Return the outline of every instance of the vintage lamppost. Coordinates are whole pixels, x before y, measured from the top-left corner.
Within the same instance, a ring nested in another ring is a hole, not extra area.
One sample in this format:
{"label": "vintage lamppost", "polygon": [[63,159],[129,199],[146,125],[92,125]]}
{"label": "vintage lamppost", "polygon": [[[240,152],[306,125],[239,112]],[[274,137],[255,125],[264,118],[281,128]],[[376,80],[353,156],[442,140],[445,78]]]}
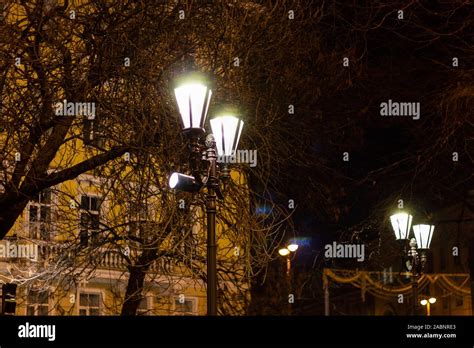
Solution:
{"label": "vintage lamppost", "polygon": [[208,80],[201,74],[195,72],[180,78],[176,81],[175,94],[182,122],[183,132],[188,137],[190,154],[190,175],[175,173],[171,174],[169,181],[170,188],[190,192],[199,192],[204,186],[207,190],[206,200],[207,240],[207,314],[212,316],[217,315],[217,282],[216,207],[216,195],[222,198],[219,181],[228,179],[229,171],[224,164],[221,169],[217,162],[217,156],[230,156],[237,148],[243,126],[243,121],[236,117],[235,111],[223,110],[210,121],[212,132],[205,137],[206,132],[204,128],[212,93]]}
{"label": "vintage lamppost", "polygon": [[411,273],[413,294],[413,315],[417,315],[418,299],[418,278],[423,273],[427,260],[427,255],[432,238],[434,229],[434,225],[420,224],[413,226],[414,236],[416,238],[409,238],[411,225],[413,219],[412,215],[405,212],[401,212],[391,216],[390,219],[396,237],[403,249],[403,253],[404,267]]}

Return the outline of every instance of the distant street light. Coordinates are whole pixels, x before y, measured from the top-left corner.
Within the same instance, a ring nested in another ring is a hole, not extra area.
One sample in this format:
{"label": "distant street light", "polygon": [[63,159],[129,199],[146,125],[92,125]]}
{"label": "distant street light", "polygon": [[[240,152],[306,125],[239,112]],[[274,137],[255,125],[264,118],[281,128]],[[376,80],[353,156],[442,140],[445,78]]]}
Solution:
{"label": "distant street light", "polygon": [[284,257],[287,257],[287,274],[288,278],[290,276],[291,268],[291,259],[290,254],[296,252],[296,251],[298,248],[298,244],[294,243],[291,243],[286,246],[286,247],[279,249],[279,254]]}
{"label": "distant street light", "polygon": [[[391,216],[390,218],[395,237],[401,245],[403,249],[403,258],[405,267],[412,275],[412,280],[413,298],[418,299],[418,277],[422,274],[427,261],[427,254],[433,235],[434,225],[420,224],[413,226],[414,236],[416,238],[410,238],[410,229],[413,217],[409,214],[405,212],[401,212]],[[417,314],[418,301],[414,299],[413,304],[413,315]]]}
{"label": "distant street light", "polygon": [[421,300],[420,303],[423,306],[427,306],[427,316],[430,316],[431,314],[431,308],[430,310],[431,304],[437,303],[436,302],[437,299],[433,297],[430,297],[428,300],[424,299]]}
{"label": "distant street light", "polygon": [[222,194],[219,185],[220,179],[228,179],[229,172],[225,164],[220,169],[217,163],[217,155],[227,156],[232,154],[237,148],[244,123],[236,117],[235,112],[227,110],[210,121],[213,134],[209,134],[204,138],[205,132],[204,128],[212,94],[209,82],[202,74],[193,73],[177,79],[174,91],[182,122],[183,133],[188,137],[191,156],[190,161],[191,176],[179,173],[172,173],[169,179],[169,187],[188,192],[197,192],[203,187],[207,188],[206,204],[207,226],[207,315],[217,315],[217,270],[216,217],[216,195],[222,198]]}
{"label": "distant street light", "polygon": [[[298,248],[298,244],[294,243],[289,243],[286,247],[282,248],[278,251],[281,256],[286,257],[286,276],[288,289],[291,294],[292,289],[291,282],[291,268],[292,270],[291,263],[291,254],[296,252]],[[291,304],[289,301],[288,306],[288,313],[290,316],[292,312],[291,308]]]}

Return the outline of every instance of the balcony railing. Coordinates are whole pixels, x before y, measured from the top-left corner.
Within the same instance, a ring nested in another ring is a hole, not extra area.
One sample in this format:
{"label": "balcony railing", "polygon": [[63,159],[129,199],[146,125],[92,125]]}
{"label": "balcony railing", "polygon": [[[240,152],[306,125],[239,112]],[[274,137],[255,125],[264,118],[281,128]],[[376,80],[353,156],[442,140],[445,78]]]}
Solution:
{"label": "balcony railing", "polygon": [[[73,256],[73,251],[64,244],[51,242],[44,243],[44,241],[22,240],[10,237],[11,238],[5,238],[3,242],[6,247],[0,249],[6,250],[7,247],[20,245],[27,246],[37,254],[30,257],[24,257],[10,253],[0,254],[0,262],[27,262],[31,261],[38,262],[55,262],[61,257],[68,258],[74,263],[73,257],[78,257],[77,262],[79,265],[85,256]],[[126,260],[123,256],[122,251],[117,249],[109,249],[103,248],[93,252],[99,257],[94,263],[97,269],[127,270],[127,264]],[[149,271],[160,274],[176,274],[178,265],[177,260],[171,257],[160,257],[150,264]]]}
{"label": "balcony railing", "polygon": [[[103,255],[99,262],[100,267],[107,269],[116,269],[121,270],[126,269],[127,266],[125,258],[122,255],[121,251],[115,250],[104,250]],[[177,264],[176,260],[170,257],[161,257],[150,264],[149,272],[153,272],[170,274],[175,272]]]}

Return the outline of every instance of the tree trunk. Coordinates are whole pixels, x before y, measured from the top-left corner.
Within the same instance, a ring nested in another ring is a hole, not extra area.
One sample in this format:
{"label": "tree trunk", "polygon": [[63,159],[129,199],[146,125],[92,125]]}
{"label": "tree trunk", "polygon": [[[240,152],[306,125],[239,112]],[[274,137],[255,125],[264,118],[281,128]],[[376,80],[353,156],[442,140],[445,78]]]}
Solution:
{"label": "tree trunk", "polygon": [[122,306],[121,315],[124,316],[132,316],[136,315],[137,310],[141,300],[142,300],[142,292],[143,290],[145,277],[151,263],[157,258],[157,251],[152,249],[144,251],[137,261],[137,264],[129,266],[129,278],[125,295],[124,302]]}
{"label": "tree trunk", "polygon": [[144,283],[144,280],[148,267],[138,266],[132,266],[128,268],[130,273],[126,291],[125,298],[122,308],[121,315],[124,316],[132,316],[136,315],[137,310],[141,300],[142,300],[142,291]]}

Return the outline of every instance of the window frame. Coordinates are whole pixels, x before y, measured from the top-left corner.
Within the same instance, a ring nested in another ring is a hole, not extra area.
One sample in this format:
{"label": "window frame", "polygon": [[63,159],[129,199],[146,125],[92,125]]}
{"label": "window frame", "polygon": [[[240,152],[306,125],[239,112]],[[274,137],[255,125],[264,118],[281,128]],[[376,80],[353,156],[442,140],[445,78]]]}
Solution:
{"label": "window frame", "polygon": [[[97,306],[98,312],[99,313],[97,316],[103,316],[103,305],[102,303],[104,299],[104,295],[103,291],[95,289],[86,288],[84,289],[80,289],[77,293],[77,308],[76,315],[81,316],[96,316],[90,314],[90,306],[82,306],[80,301],[81,295],[85,294],[89,296],[90,295],[95,295],[99,296],[98,307]],[[81,315],[80,312],[82,310],[86,310],[88,314],[84,315]],[[91,307],[95,309],[97,307]]]}
{"label": "window frame", "polygon": [[101,132],[101,125],[96,116],[94,119],[89,119],[85,116],[82,127],[83,141],[84,146],[89,149],[100,148],[105,148],[105,136],[103,132]]}
{"label": "window frame", "polygon": [[[39,314],[39,308],[42,307],[46,307],[47,309],[45,316],[50,314],[50,300],[51,294],[49,290],[44,291],[34,290],[36,289],[31,289],[26,293],[25,310],[25,315],[30,316],[43,316]],[[45,303],[39,303],[38,300],[38,294],[44,292],[48,293],[47,294],[47,302]],[[34,292],[36,301],[34,303],[30,303],[29,298],[31,292]],[[30,314],[29,311],[30,308],[34,308],[33,309],[34,314]]]}
{"label": "window frame", "polygon": [[140,309],[140,304],[137,308],[137,312],[136,315],[139,316],[149,316],[151,315],[154,308],[153,307],[153,295],[151,294],[146,294],[142,299],[141,301],[145,300],[146,302],[146,309],[144,310]]}
{"label": "window frame", "polygon": [[[79,244],[83,247],[88,247],[95,231],[96,234],[100,233],[100,221],[102,214],[102,207],[104,202],[103,198],[100,194],[92,193],[81,193],[78,197],[79,206],[78,229]],[[91,219],[92,216],[97,217],[98,221],[97,225],[97,229],[94,229],[89,225],[84,228],[82,218],[83,214],[87,216],[90,224],[92,220]],[[97,210],[91,210],[91,198],[97,199]],[[88,197],[88,209],[84,209],[82,206],[82,201],[83,197]],[[86,232],[86,243],[82,243],[82,235],[85,230]]]}
{"label": "window frame", "polygon": [[173,314],[177,316],[199,315],[197,311],[198,307],[198,298],[193,296],[185,296],[185,302],[189,300],[192,304],[192,311],[178,311],[176,302],[179,302],[179,296],[177,297],[174,296],[173,305]]}
{"label": "window frame", "polygon": [[[53,227],[53,221],[55,202],[56,195],[54,193],[51,187],[38,192],[38,200],[29,200],[28,204],[27,213],[27,223],[28,237],[31,239],[49,241],[53,239],[54,232]],[[43,207],[49,209],[49,217],[46,221],[42,221],[41,212]],[[49,193],[49,203],[43,203],[41,199],[42,193],[47,190]],[[42,229],[43,225],[48,227],[47,234],[47,238],[43,238],[46,234],[42,233]],[[32,216],[31,212],[33,207],[36,212],[36,220],[32,222]]]}

